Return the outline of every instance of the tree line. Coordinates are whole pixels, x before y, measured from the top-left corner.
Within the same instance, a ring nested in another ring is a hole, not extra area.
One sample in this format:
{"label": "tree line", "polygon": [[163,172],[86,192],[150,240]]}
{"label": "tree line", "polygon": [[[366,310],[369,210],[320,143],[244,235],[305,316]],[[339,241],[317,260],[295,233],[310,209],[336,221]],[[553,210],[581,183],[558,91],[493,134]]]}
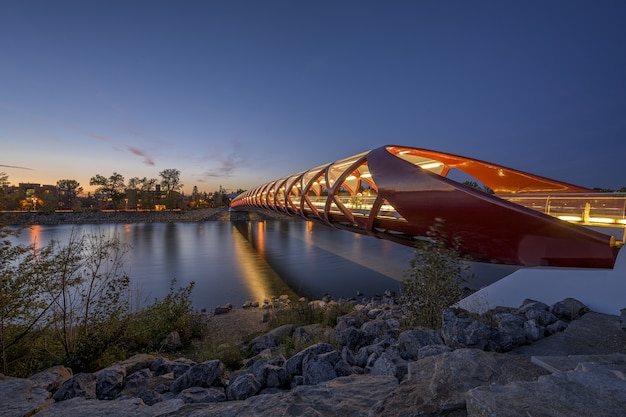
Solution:
{"label": "tree line", "polygon": [[222,197],[226,193],[221,189],[212,194],[201,193],[195,185],[191,195],[185,196],[182,192],[183,185],[180,180],[181,172],[177,169],[166,169],[158,173],[161,178],[133,177],[126,181],[123,175],[116,172],[107,177],[98,174],[90,178],[89,185],[96,187],[93,193],[82,195],[84,189],[79,182],[73,179],[62,179],[57,181],[56,186],[42,186],[30,185],[10,186],[7,173],[0,172],[0,210],[16,210],[50,212],[59,209],[77,211],[88,209],[95,210],[108,209],[117,210],[121,209],[142,210],[196,208],[221,205],[227,202]]}

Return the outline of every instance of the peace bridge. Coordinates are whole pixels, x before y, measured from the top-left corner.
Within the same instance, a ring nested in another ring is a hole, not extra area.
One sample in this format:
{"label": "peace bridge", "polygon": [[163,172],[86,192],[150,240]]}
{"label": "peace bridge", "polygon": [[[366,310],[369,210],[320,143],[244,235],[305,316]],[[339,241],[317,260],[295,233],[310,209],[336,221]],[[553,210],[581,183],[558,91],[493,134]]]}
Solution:
{"label": "peace bridge", "polygon": [[[230,203],[233,209],[258,208],[267,209],[324,223],[330,226],[395,241],[412,247],[418,239],[424,239],[436,219],[442,219],[451,242],[458,240],[461,252],[470,256],[476,261],[514,265],[596,268],[613,268],[619,249],[623,244],[626,225],[626,194],[603,193],[468,157],[412,147],[389,145],[320,166],[261,185],[238,196]],[[484,185],[481,189],[453,179],[462,177]]]}
{"label": "peace bridge", "polygon": [[[598,193],[593,190],[467,157],[418,148],[389,145],[304,171],[261,185],[238,196],[231,203],[231,209],[267,209],[336,227],[413,246],[417,240],[426,239],[429,228],[442,218],[451,243],[458,240],[461,252],[480,262],[521,266],[514,272],[482,288],[458,304],[462,307],[479,312],[494,306],[519,306],[527,297],[549,304],[571,297],[579,299],[595,311],[618,315],[626,305],[626,251],[622,251],[626,225],[626,193]],[[482,184],[482,190],[467,184],[467,180]]]}

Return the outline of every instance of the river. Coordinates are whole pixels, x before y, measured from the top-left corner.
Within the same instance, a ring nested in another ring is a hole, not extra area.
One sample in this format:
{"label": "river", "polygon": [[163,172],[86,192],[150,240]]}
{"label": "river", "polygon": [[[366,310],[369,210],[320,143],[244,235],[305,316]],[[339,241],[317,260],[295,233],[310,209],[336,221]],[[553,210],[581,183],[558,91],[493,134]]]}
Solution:
{"label": "river", "polygon": [[[33,243],[44,245],[54,239],[64,244],[72,233],[103,234],[109,236],[117,235],[120,241],[129,245],[124,270],[130,276],[133,290],[139,299],[149,300],[167,295],[172,278],[179,287],[195,282],[192,298],[194,306],[212,311],[216,306],[231,303],[236,307],[242,306],[245,301],[262,301],[268,297],[286,294],[293,298],[303,296],[311,299],[330,294],[333,298],[377,295],[388,290],[398,292],[404,273],[414,253],[414,249],[390,242],[295,219],[245,222],[211,221],[192,223],[147,223],[88,225],[59,225],[31,226],[16,240],[20,243]],[[496,274],[506,274],[499,269]]]}

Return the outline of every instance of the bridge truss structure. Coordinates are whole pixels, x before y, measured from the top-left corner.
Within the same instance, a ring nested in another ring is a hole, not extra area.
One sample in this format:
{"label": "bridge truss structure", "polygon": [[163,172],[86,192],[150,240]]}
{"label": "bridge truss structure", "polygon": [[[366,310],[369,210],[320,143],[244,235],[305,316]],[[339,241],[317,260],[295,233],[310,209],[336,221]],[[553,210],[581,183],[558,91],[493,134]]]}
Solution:
{"label": "bridge truss structure", "polygon": [[416,241],[428,238],[428,230],[441,218],[450,243],[459,242],[458,250],[477,261],[512,265],[593,268],[613,268],[619,250],[623,244],[626,225],[626,194],[604,193],[475,159],[431,150],[387,144],[379,148],[304,171],[258,186],[239,195],[231,203],[232,210],[266,209],[347,230],[414,246]]}

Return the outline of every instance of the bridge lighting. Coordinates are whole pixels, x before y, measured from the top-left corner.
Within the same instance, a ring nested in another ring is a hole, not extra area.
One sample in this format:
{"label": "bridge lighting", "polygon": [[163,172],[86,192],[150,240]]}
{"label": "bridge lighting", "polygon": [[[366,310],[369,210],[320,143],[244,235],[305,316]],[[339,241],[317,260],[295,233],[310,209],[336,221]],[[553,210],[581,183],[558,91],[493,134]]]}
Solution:
{"label": "bridge lighting", "polygon": [[574,216],[565,215],[561,216],[558,216],[559,219],[562,220],[570,222],[578,222],[582,221],[582,218],[577,216]]}
{"label": "bridge lighting", "polygon": [[421,168],[427,170],[437,168],[442,166],[443,164],[440,162],[430,162],[432,163],[420,164],[418,163],[417,165]]}
{"label": "bridge lighting", "polygon": [[590,217],[589,220],[589,222],[594,223],[600,223],[607,224],[614,223],[615,221],[615,220],[610,218],[594,217]]}

